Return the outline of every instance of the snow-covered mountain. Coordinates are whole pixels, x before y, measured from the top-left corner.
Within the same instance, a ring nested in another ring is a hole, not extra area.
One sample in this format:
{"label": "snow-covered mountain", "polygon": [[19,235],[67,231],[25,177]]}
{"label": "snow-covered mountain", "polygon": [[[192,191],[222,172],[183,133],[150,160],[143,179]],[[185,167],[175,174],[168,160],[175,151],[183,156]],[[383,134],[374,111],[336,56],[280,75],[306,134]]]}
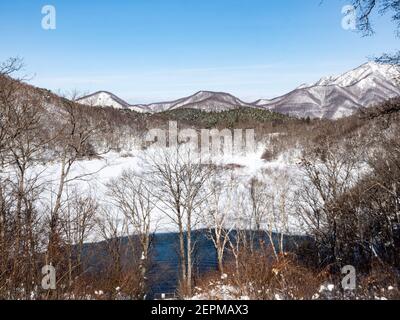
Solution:
{"label": "snow-covered mountain", "polygon": [[111,107],[119,109],[130,109],[139,112],[145,112],[154,113],[178,109],[188,108],[206,111],[219,111],[235,109],[242,107],[252,107],[250,108],[258,107],[251,104],[248,104],[233,96],[227,93],[206,91],[200,91],[193,95],[173,101],[148,104],[131,105],[113,94],[106,91],[100,91],[85,97],[78,100],[80,103],[94,106]]}
{"label": "snow-covered mountain", "polygon": [[230,94],[221,92],[201,91],[193,95],[188,97],[183,98],[170,102],[157,103],[146,105],[141,105],[141,107],[145,108],[151,112],[157,112],[164,111],[187,108],[200,110],[207,111],[219,111],[235,109],[242,107],[249,107],[253,108],[256,106],[244,102]]}
{"label": "snow-covered mountain", "polygon": [[145,112],[154,113],[178,109],[188,108],[206,111],[222,111],[245,107],[267,109],[276,112],[300,117],[323,118],[335,119],[350,115],[357,109],[372,106],[393,97],[400,96],[400,67],[369,62],[355,69],[338,76],[326,77],[311,85],[304,84],[287,94],[270,100],[262,99],[252,103],[246,103],[230,94],[221,92],[201,91],[191,96],[168,102],[155,103],[151,104],[131,105],[111,93],[104,91],[94,93],[79,100],[80,103],[97,106],[108,106],[120,109],[130,109],[139,112]]}
{"label": "snow-covered mountain", "polygon": [[113,94],[109,92],[105,91],[99,91],[94,93],[87,96],[81,98],[77,100],[79,103],[91,106],[107,107],[111,107],[117,109],[129,109],[134,110],[138,112],[143,112],[143,109],[131,105],[125,101]]}
{"label": "snow-covered mountain", "polygon": [[276,112],[303,117],[335,119],[352,114],[357,109],[371,106],[393,97],[400,96],[400,88],[399,84],[400,76],[400,68],[397,66],[380,64],[372,62],[369,62],[359,67],[336,77],[327,77],[321,79],[313,85],[303,85],[291,92],[280,97],[270,100],[260,100],[256,102],[257,105]]}
{"label": "snow-covered mountain", "polygon": [[375,84],[372,82],[377,80],[384,81],[391,81],[400,75],[400,71],[398,67],[393,65],[385,64],[381,64],[373,62],[368,62],[357,68],[336,77],[328,77],[320,79],[315,85],[326,86],[333,85],[337,85],[343,87],[347,87],[355,85],[364,86],[372,86]]}

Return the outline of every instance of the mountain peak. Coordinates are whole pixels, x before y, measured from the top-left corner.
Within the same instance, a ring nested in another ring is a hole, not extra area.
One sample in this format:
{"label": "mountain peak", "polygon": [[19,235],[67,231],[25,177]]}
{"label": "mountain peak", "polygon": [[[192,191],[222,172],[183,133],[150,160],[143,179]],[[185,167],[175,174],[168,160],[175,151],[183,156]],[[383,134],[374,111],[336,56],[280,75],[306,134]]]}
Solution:
{"label": "mountain peak", "polygon": [[169,102],[155,103],[148,105],[143,107],[152,112],[159,112],[163,111],[187,108],[192,109],[196,109],[206,111],[218,111],[229,110],[241,107],[258,107],[244,102],[232,95],[228,93],[202,90],[197,92],[193,95]]}
{"label": "mountain peak", "polygon": [[337,76],[333,76],[325,77],[319,80],[314,86],[329,86],[334,85],[342,87],[347,87],[352,86],[362,81],[367,81],[371,83],[378,78],[387,80],[393,83],[396,78],[400,75],[400,71],[399,67],[394,65],[388,64],[383,64],[371,61],[341,75]]}
{"label": "mountain peak", "polygon": [[219,92],[206,90],[202,90],[197,92],[196,93],[189,97],[187,98],[194,97],[204,98],[215,97],[234,97],[230,94],[225,92]]}
{"label": "mountain peak", "polygon": [[265,108],[272,111],[301,117],[328,118],[333,119],[352,114],[356,109],[373,105],[389,98],[399,96],[400,90],[397,80],[400,76],[400,70],[398,66],[373,62],[368,62],[338,76],[325,77],[312,85],[303,85],[285,95],[269,100],[262,99],[252,103],[247,103],[228,93],[203,90],[192,95],[177,100],[144,105],[131,105],[108,91],[98,91],[77,101],[84,104],[99,106],[107,106],[120,109],[128,109],[140,112],[148,112],[153,113],[179,109],[194,109],[206,111],[222,111],[235,109],[243,107],[252,108]]}
{"label": "mountain peak", "polygon": [[130,105],[129,104],[115,95],[107,91],[98,91],[94,93],[83,97],[79,99],[78,100],[79,103],[96,106],[107,107],[111,107],[119,109],[123,109],[128,107]]}

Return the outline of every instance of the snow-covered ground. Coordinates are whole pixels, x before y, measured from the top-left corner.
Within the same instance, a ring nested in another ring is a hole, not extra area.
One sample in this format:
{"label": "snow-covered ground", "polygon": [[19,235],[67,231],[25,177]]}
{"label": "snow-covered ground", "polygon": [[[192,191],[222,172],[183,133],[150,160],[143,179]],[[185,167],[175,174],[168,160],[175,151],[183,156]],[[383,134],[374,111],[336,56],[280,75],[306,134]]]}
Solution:
{"label": "snow-covered ground", "polygon": [[[223,167],[230,167],[226,171],[226,177],[236,176],[238,182],[244,186],[248,185],[252,178],[256,178],[265,182],[271,193],[280,192],[286,192],[288,197],[294,195],[296,184],[292,182],[297,179],[301,173],[299,166],[299,150],[283,154],[273,161],[266,161],[261,158],[266,146],[260,144],[255,152],[240,156],[222,156],[213,158],[213,163]],[[141,175],[146,172],[145,157],[149,150],[136,149],[118,152],[109,152],[96,159],[75,161],[67,180],[71,181],[68,185],[68,190],[77,190],[82,194],[88,193],[104,206],[110,206],[110,199],[107,195],[107,184],[111,179],[119,176],[125,169],[132,169],[136,174]],[[40,182],[44,187],[40,197],[40,203],[44,211],[50,209],[58,187],[61,168],[61,163],[54,162],[46,165],[39,165],[30,170],[32,175],[38,174]],[[160,210],[155,209],[152,218],[154,222],[153,229],[157,232],[172,232],[176,231],[169,218]],[[291,223],[293,232],[300,233],[296,228],[297,222],[295,218]],[[198,224],[197,229],[205,226]],[[96,235],[93,235],[92,240],[96,240]]]}

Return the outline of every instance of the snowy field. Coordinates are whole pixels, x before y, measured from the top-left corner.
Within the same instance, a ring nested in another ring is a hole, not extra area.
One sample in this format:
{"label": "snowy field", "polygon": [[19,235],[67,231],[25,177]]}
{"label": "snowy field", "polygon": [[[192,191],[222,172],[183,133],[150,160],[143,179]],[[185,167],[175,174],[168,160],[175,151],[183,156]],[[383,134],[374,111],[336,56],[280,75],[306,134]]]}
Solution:
{"label": "snowy field", "polygon": [[[225,170],[227,178],[234,175],[237,181],[245,188],[253,177],[264,182],[272,194],[284,192],[289,202],[295,191],[301,172],[298,165],[300,152],[291,152],[280,155],[278,159],[269,162],[260,158],[265,150],[265,145],[259,145],[255,152],[241,156],[222,156],[213,158],[213,163],[223,167],[230,167]],[[89,194],[96,199],[102,206],[111,208],[110,204],[111,200],[107,194],[107,183],[113,178],[117,178],[125,169],[130,169],[140,176],[146,172],[145,157],[149,150],[134,149],[118,152],[109,152],[96,159],[75,161],[68,177],[69,183],[66,191],[77,190],[82,194]],[[50,208],[54,200],[58,185],[61,168],[60,163],[51,163],[46,165],[40,165],[31,170],[30,174],[39,175],[39,179],[44,188],[41,194],[40,203],[44,212]],[[153,224],[152,229],[156,232],[176,232],[175,226],[162,211],[155,208],[152,217]],[[291,233],[302,233],[298,228],[298,221],[291,216]],[[98,241],[98,235],[93,234],[91,241]],[[115,209],[111,209],[117,218],[119,214]],[[197,229],[205,227],[200,223],[196,225]]]}

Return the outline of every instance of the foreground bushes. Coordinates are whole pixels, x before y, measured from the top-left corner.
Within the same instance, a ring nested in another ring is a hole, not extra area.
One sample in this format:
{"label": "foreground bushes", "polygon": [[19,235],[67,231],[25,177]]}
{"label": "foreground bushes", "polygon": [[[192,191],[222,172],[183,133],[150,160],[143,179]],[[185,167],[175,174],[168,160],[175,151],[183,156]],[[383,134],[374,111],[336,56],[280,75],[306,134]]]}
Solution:
{"label": "foreground bushes", "polygon": [[382,300],[393,299],[400,299],[400,278],[398,273],[391,268],[378,262],[373,263],[370,267],[370,272],[356,275],[356,290],[345,290],[342,286],[343,275],[339,273],[333,273],[328,267],[323,269],[314,269],[303,265],[294,254],[281,254],[278,259],[271,259],[270,250],[262,248],[254,252],[248,251],[243,253],[238,273],[229,263],[226,268],[226,275],[210,274],[199,280],[195,290],[195,295],[190,299],[201,300],[205,299],[218,300],[292,300],[361,299],[365,300],[376,299]]}

